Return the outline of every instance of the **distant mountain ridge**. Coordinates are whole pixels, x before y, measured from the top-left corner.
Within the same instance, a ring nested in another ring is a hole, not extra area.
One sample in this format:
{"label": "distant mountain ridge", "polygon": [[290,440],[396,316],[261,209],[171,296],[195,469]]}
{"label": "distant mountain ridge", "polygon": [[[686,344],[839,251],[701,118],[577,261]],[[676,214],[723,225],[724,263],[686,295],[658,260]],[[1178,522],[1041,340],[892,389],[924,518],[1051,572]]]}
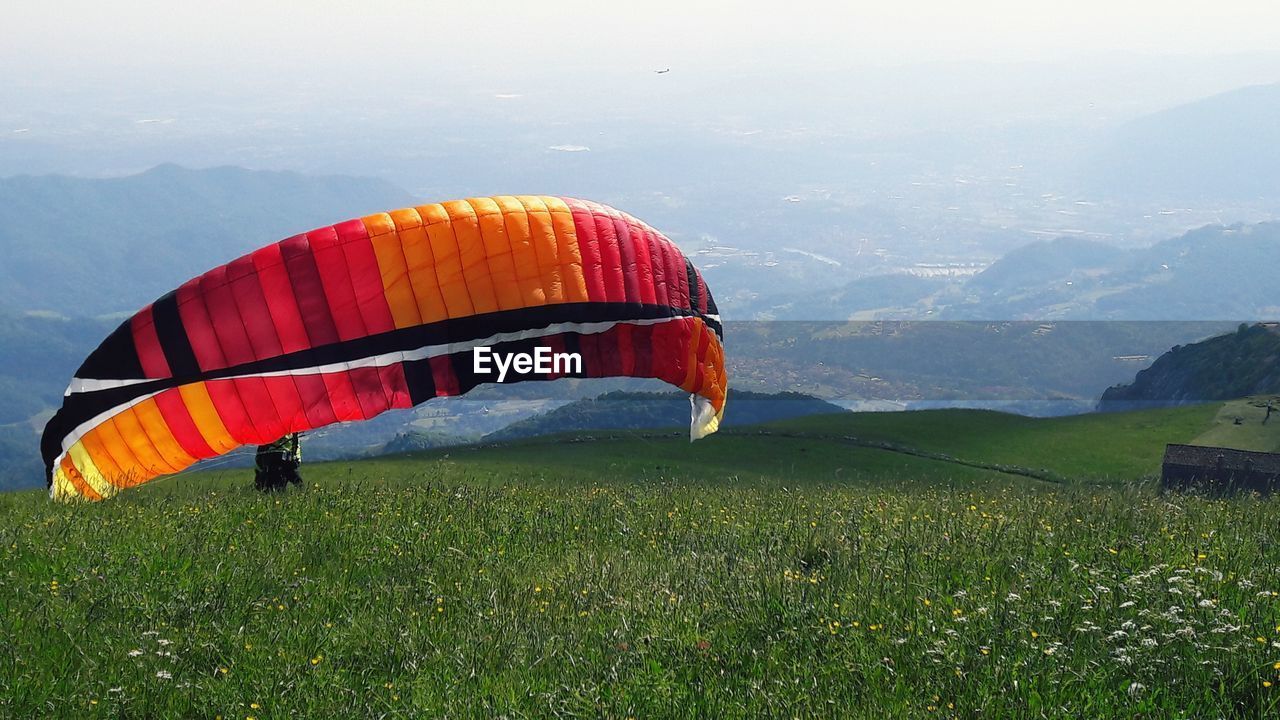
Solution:
{"label": "distant mountain ridge", "polygon": [[1280,221],[1252,224],[1204,226],[1145,248],[1126,250],[1099,241],[1070,237],[1035,242],[1012,251],[970,278],[919,278],[908,275],[870,276],[814,298],[788,297],[761,303],[755,310],[761,318],[794,320],[923,319],[1004,321],[1009,320],[1092,320],[1263,321],[1280,318],[1280,281],[1274,270],[1280,263]]}
{"label": "distant mountain ridge", "polygon": [[315,177],[289,172],[269,172],[230,167],[191,169],[163,164],[141,174],[120,178],[90,179],[61,176],[16,176],[0,179],[0,299],[0,305],[16,311],[47,310],[74,317],[131,312],[197,274],[258,247],[293,234],[360,215],[410,204],[413,199],[403,190],[383,180],[337,176]]}
{"label": "distant mountain ridge", "polygon": [[1089,167],[1089,180],[1101,193],[1111,196],[1163,197],[1171,201],[1192,202],[1201,199],[1262,196],[1275,200],[1280,178],[1280,82],[1241,88],[1137,118],[1118,128],[1098,150]]}
{"label": "distant mountain ridge", "polygon": [[60,402],[68,381],[85,356],[113,326],[114,322],[91,319],[66,319],[34,315],[17,315],[0,311],[0,490],[31,485],[43,476],[43,465],[38,448],[38,433],[43,420]]}
{"label": "distant mountain ridge", "polygon": [[1269,222],[1250,225],[1206,226],[1142,249],[1126,251],[1093,241],[1066,238],[1034,244],[1013,252],[964,284],[965,299],[944,309],[943,317],[1140,320],[1269,320],[1280,316],[1280,287],[1273,271],[1280,259],[1280,223]]}
{"label": "distant mountain ridge", "polygon": [[1104,411],[1156,406],[1169,406],[1241,398],[1253,395],[1280,393],[1280,326],[1274,323],[1249,325],[1243,323],[1236,332],[1215,337],[1197,343],[1175,347],[1138,374],[1131,384],[1114,386],[1106,390],[1100,400],[1099,409]]}

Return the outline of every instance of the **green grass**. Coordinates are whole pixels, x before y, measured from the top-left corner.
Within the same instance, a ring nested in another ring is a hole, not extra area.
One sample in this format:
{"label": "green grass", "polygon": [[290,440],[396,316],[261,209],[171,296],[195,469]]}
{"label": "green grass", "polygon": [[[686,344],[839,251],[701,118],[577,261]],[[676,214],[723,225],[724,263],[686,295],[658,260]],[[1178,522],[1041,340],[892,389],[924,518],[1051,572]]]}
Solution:
{"label": "green grass", "polygon": [[1220,405],[1209,404],[1167,409],[1048,418],[1033,418],[988,411],[962,410],[938,410],[903,413],[859,413],[833,417],[815,416],[780,423],[776,426],[819,436],[852,436],[863,440],[884,441],[965,459],[1043,470],[1077,480],[1125,482],[1158,475],[1166,443],[1189,442],[1210,427]]}
{"label": "green grass", "polygon": [[[574,443],[562,440],[307,467],[308,488],[274,498],[254,493],[247,470],[185,475],[95,505],[53,506],[39,493],[0,494],[0,717],[607,717],[1187,717],[1274,717],[1280,708],[1280,632],[1280,512],[1272,501],[1159,496],[1149,484],[1056,484],[817,437],[759,437],[745,431],[692,444],[677,439],[640,437]],[[1092,473],[1116,481],[1150,474],[1148,443],[1161,432],[1192,432],[1210,408],[1144,416],[1109,416],[1110,433],[1081,420],[1023,421],[980,414],[961,416],[965,428],[983,424],[1005,442],[959,431],[941,415],[875,416],[816,423],[813,433],[872,435],[975,461],[1023,462],[1055,469],[1103,468],[1106,446],[1123,472]],[[1072,433],[1094,433],[1098,442],[1070,445]],[[799,432],[793,422],[771,432]]]}
{"label": "green grass", "polygon": [[[1223,403],[1216,414],[1210,427],[1195,438],[1191,444],[1226,447],[1267,452],[1280,451],[1280,412],[1274,412],[1266,425],[1262,424],[1266,416],[1266,405],[1268,400],[1274,401],[1280,411],[1280,398],[1273,396],[1257,396]],[[1235,424],[1235,418],[1241,418],[1242,424]]]}

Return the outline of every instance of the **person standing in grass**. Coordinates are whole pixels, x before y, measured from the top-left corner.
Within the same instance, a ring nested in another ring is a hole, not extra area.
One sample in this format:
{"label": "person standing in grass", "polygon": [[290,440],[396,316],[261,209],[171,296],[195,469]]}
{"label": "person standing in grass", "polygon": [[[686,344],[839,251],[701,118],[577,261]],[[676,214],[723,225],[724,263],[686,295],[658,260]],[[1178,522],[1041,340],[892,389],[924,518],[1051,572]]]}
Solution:
{"label": "person standing in grass", "polygon": [[301,486],[302,480],[299,473],[301,458],[299,433],[291,433],[269,444],[258,446],[255,457],[255,488],[263,492],[284,491],[290,483]]}

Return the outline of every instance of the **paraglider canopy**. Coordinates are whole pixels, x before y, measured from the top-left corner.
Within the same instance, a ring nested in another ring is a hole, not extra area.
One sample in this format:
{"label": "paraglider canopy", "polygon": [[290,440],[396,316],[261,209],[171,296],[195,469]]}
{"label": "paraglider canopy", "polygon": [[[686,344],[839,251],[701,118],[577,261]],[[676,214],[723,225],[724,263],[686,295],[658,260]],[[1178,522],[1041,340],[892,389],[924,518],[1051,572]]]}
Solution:
{"label": "paraglider canopy", "polygon": [[69,385],[62,407],[46,426],[41,442],[52,498],[96,500],[244,445],[263,445],[290,434],[338,422],[368,419],[393,408],[408,408],[436,397],[458,395],[498,378],[476,370],[472,355],[478,347],[499,354],[546,352],[580,357],[580,365],[515,374],[503,382],[569,377],[655,377],[691,393],[691,439],[716,431],[722,416],[727,388],[718,309],[698,269],[664,236],[637,219],[598,203],[543,196],[500,197],[453,201],[377,214],[304,233],[265,247],[186,282],[128,319],[88,356]]}

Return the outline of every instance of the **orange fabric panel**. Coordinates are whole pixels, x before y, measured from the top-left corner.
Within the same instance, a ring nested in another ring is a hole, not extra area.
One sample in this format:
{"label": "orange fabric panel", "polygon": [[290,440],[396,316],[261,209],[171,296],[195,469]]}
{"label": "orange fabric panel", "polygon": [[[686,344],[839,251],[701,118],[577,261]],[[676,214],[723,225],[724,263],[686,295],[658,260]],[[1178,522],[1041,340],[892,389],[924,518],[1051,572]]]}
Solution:
{"label": "orange fabric panel", "polygon": [[398,228],[399,249],[404,259],[410,287],[417,304],[417,315],[424,324],[446,319],[450,316],[440,289],[440,282],[436,270],[436,260],[424,217],[418,210],[413,208],[392,213]]}
{"label": "orange fabric panel", "polygon": [[566,302],[587,302],[589,298],[582,263],[582,254],[578,244],[578,240],[571,210],[562,199],[551,197],[543,197],[552,218],[552,222],[558,248],[557,256],[560,266]]}
{"label": "orange fabric panel", "polygon": [[193,420],[209,447],[219,454],[227,452],[240,446],[227,429],[212,400],[204,382],[180,386],[179,392]]}
{"label": "orange fabric panel", "polygon": [[63,457],[60,467],[62,471],[75,489],[78,494],[90,500],[99,500],[103,499],[101,494],[92,489],[84,479],[71,460],[70,455],[68,454]]}
{"label": "orange fabric panel", "polygon": [[458,250],[464,280],[474,313],[489,313],[501,309],[490,270],[486,251],[478,218],[473,207],[466,201],[452,201],[443,204],[450,218],[449,226]]}
{"label": "orange fabric panel", "polygon": [[394,324],[397,329],[421,324],[422,320],[417,299],[409,276],[406,258],[402,248],[401,227],[421,228],[421,218],[411,209],[368,216],[362,219],[369,236],[380,272],[382,285]]}
{"label": "orange fabric panel", "polygon": [[110,421],[114,423],[121,437],[138,459],[140,478],[149,478],[159,474],[165,474],[173,471],[172,467],[162,459],[131,408],[127,408],[112,417]]}
{"label": "orange fabric panel", "polygon": [[688,321],[690,334],[686,351],[688,353],[686,363],[687,370],[686,375],[680,386],[684,391],[695,393],[700,383],[700,362],[697,354],[703,328],[703,323],[699,320]]}
{"label": "orange fabric panel", "polygon": [[506,219],[500,207],[494,198],[474,198],[467,201],[475,213],[485,254],[485,259],[499,309],[503,310],[518,309],[524,305],[517,279],[516,269],[512,254],[512,246],[506,230]]}
{"label": "orange fabric panel", "polygon": [[97,436],[106,452],[108,452],[117,466],[121,471],[121,475],[117,480],[117,484],[126,487],[137,484],[144,471],[137,456],[122,437],[116,424],[113,420],[109,419],[96,427],[93,431]]}
{"label": "orange fabric panel", "polygon": [[516,198],[508,195],[492,198],[499,208],[505,223],[505,230],[509,246],[509,253],[514,266],[515,282],[520,299],[520,308],[547,305],[547,296],[538,255],[533,239],[530,219],[524,205]]}
{"label": "orange fabric panel", "polygon": [[167,465],[173,468],[175,472],[185,468],[196,462],[197,458],[189,454],[177,440],[164,418],[154,398],[150,398],[135,405],[133,410],[140,424]]}
{"label": "orange fabric panel", "polygon": [[97,427],[87,433],[81,438],[81,442],[106,481],[116,486],[123,486],[122,481],[128,473],[115,462],[113,457],[103,442],[101,433]]}
{"label": "orange fabric panel", "polygon": [[[465,271],[459,240],[448,210],[443,205],[437,204],[417,208],[424,221],[435,265],[435,272],[439,290],[449,318],[468,316],[477,312]],[[496,309],[496,299],[493,299],[490,285],[490,309]]]}
{"label": "orange fabric panel", "polygon": [[727,373],[724,369],[724,357],[722,343],[711,333],[710,338],[710,346],[708,356],[709,366],[715,374],[714,392],[709,398],[717,411],[722,410],[726,399],[727,387]]}
{"label": "orange fabric panel", "polygon": [[558,255],[558,246],[550,212],[542,198],[534,196],[521,196],[517,198],[525,210],[525,218],[539,273],[539,281],[546,304],[565,303],[565,294]]}

